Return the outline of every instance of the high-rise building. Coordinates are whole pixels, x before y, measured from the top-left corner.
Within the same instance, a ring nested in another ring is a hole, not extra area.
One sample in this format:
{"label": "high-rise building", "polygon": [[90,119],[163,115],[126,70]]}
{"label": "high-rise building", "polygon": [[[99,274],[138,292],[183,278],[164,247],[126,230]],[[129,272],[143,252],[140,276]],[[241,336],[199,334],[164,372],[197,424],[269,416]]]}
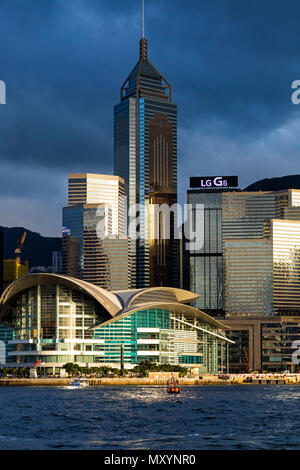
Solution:
{"label": "high-rise building", "polygon": [[237,177],[192,177],[190,180],[190,188],[187,192],[187,203],[192,206],[192,220],[194,225],[197,205],[203,205],[204,212],[203,227],[203,245],[199,250],[184,251],[184,259],[185,273],[183,286],[187,289],[199,294],[199,298],[195,301],[194,306],[213,316],[224,317],[223,296],[223,259],[222,236],[222,195],[224,192],[239,191],[236,187],[239,183]]}
{"label": "high-rise building", "polygon": [[0,227],[0,293],[2,292],[3,288],[3,227]]}
{"label": "high-rise building", "polygon": [[224,306],[226,315],[225,324],[233,329],[229,336],[237,343],[230,350],[229,362],[231,371],[241,371],[253,367],[260,370],[281,371],[287,369],[297,371],[300,367],[293,363],[292,358],[294,341],[300,341],[300,190],[291,190],[230,193],[222,193],[222,205]]}
{"label": "high-rise building", "polygon": [[132,220],[136,213],[129,211],[128,221],[129,225],[131,268],[131,287],[166,286],[177,286],[179,282],[178,251],[178,240],[174,240],[174,227],[177,222],[175,217],[171,213],[171,239],[166,239],[162,219],[158,218],[156,229],[158,236],[153,238],[151,232],[154,222],[150,206],[155,204],[159,205],[164,204],[171,206],[177,202],[177,107],[172,98],[172,87],[148,59],[148,41],[143,37],[140,42],[140,52],[138,61],[121,87],[120,102],[114,109],[114,173],[124,178],[129,208],[133,208],[135,204],[139,204],[139,231],[140,237],[136,240],[136,227]]}
{"label": "high-rise building", "polygon": [[69,177],[69,193],[68,197],[69,205],[63,209],[63,273],[86,281],[110,290],[128,289],[129,279],[128,243],[126,232],[124,197],[124,182],[121,177],[105,175],[81,174],[76,175],[72,174]]}
{"label": "high-rise building", "polygon": [[52,254],[52,272],[55,273],[62,273],[62,251],[53,251]]}
{"label": "high-rise building", "polygon": [[222,201],[224,265],[224,308],[227,316],[300,315],[300,307],[300,191],[291,189],[286,191],[226,193],[222,194]]}
{"label": "high-rise building", "polygon": [[183,286],[201,295],[193,304],[211,315],[225,316],[224,324],[232,329],[228,336],[236,343],[229,346],[229,366],[231,372],[245,372],[249,369],[277,371],[288,369],[297,370],[296,365],[292,363],[293,341],[300,341],[300,191],[295,189],[272,191],[242,191],[230,188],[228,182],[223,186],[224,179],[217,178],[216,182],[219,188],[213,187],[213,178],[191,178],[191,188],[188,192],[188,202],[193,205],[193,215],[197,204],[204,204],[204,246],[199,250],[186,253],[186,270],[189,283]]}
{"label": "high-rise building", "polygon": [[73,206],[79,204],[101,204],[106,206],[111,212],[111,234],[116,235],[124,234],[126,231],[124,189],[124,180],[118,176],[87,173],[83,173],[81,174],[69,174],[68,181],[68,206]]}

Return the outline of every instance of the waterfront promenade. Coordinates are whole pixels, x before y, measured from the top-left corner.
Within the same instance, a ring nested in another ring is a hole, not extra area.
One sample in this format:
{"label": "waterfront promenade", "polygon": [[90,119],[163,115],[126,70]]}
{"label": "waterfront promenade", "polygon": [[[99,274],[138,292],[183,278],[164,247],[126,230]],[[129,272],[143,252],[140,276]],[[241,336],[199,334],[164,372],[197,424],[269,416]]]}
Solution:
{"label": "waterfront promenade", "polygon": [[[239,385],[243,384],[248,385],[277,385],[288,384],[286,385],[300,384],[300,374],[228,374],[220,377],[215,375],[204,375],[200,377],[184,378],[180,378],[179,382],[181,386],[221,385]],[[86,377],[91,386],[167,386],[167,380],[163,378],[152,378],[122,377],[104,378]],[[25,378],[4,378],[0,379],[0,386],[68,386],[73,379],[71,378],[58,378],[50,377],[48,378],[39,378],[35,379]]]}

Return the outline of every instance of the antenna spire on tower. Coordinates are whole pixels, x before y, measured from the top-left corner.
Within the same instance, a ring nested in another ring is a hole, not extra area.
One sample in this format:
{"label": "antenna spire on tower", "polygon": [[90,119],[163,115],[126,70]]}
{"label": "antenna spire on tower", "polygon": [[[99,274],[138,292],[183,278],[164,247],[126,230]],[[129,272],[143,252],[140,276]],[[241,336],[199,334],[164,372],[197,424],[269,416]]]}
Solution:
{"label": "antenna spire on tower", "polygon": [[145,13],[144,4],[144,0],[142,0],[142,38],[146,37],[144,35],[145,30],[144,32],[144,25]]}
{"label": "antenna spire on tower", "polygon": [[144,30],[144,16],[145,18],[144,11],[145,13],[144,6],[144,0],[142,0],[142,37],[140,41],[140,60],[147,60],[148,56],[148,45],[147,41],[144,36],[145,31]]}
{"label": "antenna spire on tower", "polygon": [[145,2],[146,1],[142,0],[142,38],[146,37],[145,36]]}

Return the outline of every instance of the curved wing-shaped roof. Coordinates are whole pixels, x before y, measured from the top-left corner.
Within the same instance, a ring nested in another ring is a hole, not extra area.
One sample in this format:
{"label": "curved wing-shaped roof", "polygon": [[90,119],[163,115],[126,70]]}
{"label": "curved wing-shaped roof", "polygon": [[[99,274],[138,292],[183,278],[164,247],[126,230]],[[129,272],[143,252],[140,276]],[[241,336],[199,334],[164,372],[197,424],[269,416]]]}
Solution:
{"label": "curved wing-shaped roof", "polygon": [[52,284],[60,283],[75,288],[81,289],[87,294],[94,298],[98,302],[114,317],[129,310],[147,307],[151,305],[171,303],[183,303],[190,302],[198,298],[199,295],[182,289],[167,287],[158,287],[128,290],[111,292],[107,290],[88,282],[62,274],[39,273],[35,274],[28,274],[11,283],[5,290],[0,299],[0,304],[1,308],[13,297],[22,291],[40,284]]}
{"label": "curved wing-shaped roof", "polygon": [[121,300],[123,305],[124,310],[137,306],[145,306],[150,303],[174,302],[185,303],[193,301],[200,297],[198,294],[185,290],[177,288],[167,287],[153,287],[149,288],[121,291],[113,291]]}
{"label": "curved wing-shaped roof", "polygon": [[61,274],[53,274],[43,273],[41,274],[28,274],[16,280],[7,287],[0,298],[0,304],[1,308],[14,296],[20,292],[31,287],[33,287],[39,284],[44,284],[59,283],[83,290],[87,294],[94,298],[98,302],[105,307],[106,310],[113,316],[120,312],[123,307],[119,299],[115,294],[95,285],[85,281]]}
{"label": "curved wing-shaped roof", "polygon": [[[143,309],[150,309],[152,308],[169,310],[173,312],[179,312],[188,313],[200,320],[206,323],[215,328],[225,331],[225,330],[230,329],[214,318],[210,316],[204,312],[194,307],[176,302],[172,303],[168,302],[154,302],[143,305]],[[125,310],[124,310],[114,317],[101,324],[94,326],[92,329],[98,328],[104,326],[109,323],[116,321],[123,317],[125,317],[142,309],[141,305]]]}
{"label": "curved wing-shaped roof", "polygon": [[0,305],[1,309],[0,318],[5,314],[5,306],[10,304],[10,299],[13,299],[18,293],[35,286],[39,284],[43,285],[48,284],[60,284],[81,290],[103,306],[112,317],[108,322],[113,321],[118,318],[128,315],[142,309],[155,308],[159,308],[170,309],[174,311],[187,311],[198,318],[216,328],[225,329],[225,327],[215,319],[193,307],[184,304],[197,299],[200,295],[182,289],[167,287],[158,287],[110,292],[102,288],[88,282],[75,278],[61,274],[38,273],[36,274],[28,274],[11,283],[5,290],[0,298]]}

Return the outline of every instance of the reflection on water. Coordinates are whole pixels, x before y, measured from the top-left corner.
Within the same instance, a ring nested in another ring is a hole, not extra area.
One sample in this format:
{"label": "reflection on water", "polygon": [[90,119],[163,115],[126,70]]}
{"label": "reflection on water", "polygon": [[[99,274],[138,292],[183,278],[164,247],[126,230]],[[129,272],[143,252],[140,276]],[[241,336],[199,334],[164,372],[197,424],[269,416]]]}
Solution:
{"label": "reflection on water", "polygon": [[222,386],[182,387],[180,395],[169,395],[165,387],[91,387],[87,389],[71,390],[60,388],[0,388],[0,398],[2,406],[0,424],[0,449],[6,449],[180,449],[300,449],[300,438],[298,434],[300,387],[294,386],[251,386]]}
{"label": "reflection on water", "polygon": [[[168,402],[166,403],[173,402],[179,400],[184,397],[185,391],[183,387],[181,390],[181,394],[177,395],[167,394],[167,387],[158,386],[156,387],[128,387],[126,390],[122,391],[122,399],[133,400],[140,403],[153,403],[158,401],[162,404],[164,402]],[[190,392],[190,398],[192,395]]]}

